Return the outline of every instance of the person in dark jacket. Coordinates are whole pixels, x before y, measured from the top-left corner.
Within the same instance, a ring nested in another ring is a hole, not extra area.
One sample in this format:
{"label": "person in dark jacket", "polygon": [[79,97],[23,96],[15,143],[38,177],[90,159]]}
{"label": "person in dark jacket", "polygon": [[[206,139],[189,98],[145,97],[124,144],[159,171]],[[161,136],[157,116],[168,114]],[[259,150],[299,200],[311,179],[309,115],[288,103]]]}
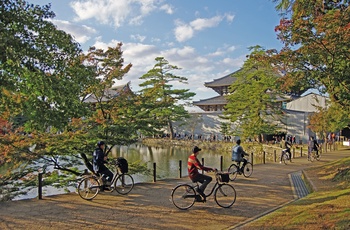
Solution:
{"label": "person in dark jacket", "polygon": [[94,150],[93,155],[93,168],[94,172],[98,174],[103,175],[103,179],[106,183],[104,184],[108,186],[110,185],[113,178],[113,174],[105,165],[106,162],[107,164],[107,156],[105,156],[104,152],[105,146],[105,142],[103,141],[99,141],[97,144],[97,148]]}
{"label": "person in dark jacket", "polygon": [[[239,138],[236,142],[236,144],[232,149],[232,161],[236,161],[238,164],[240,170],[244,169],[244,168],[248,161],[245,158],[245,156],[249,156],[243,149],[243,147],[239,144],[241,144],[241,140]],[[241,165],[241,162],[243,162],[243,165]]]}

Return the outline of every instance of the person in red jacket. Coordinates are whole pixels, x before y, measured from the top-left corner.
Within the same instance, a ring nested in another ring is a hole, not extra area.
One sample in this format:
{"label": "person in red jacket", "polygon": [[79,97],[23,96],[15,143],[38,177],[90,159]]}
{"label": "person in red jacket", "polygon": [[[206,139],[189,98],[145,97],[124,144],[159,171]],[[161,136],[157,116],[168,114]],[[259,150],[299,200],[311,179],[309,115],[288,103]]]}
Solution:
{"label": "person in red jacket", "polygon": [[202,174],[199,173],[198,169],[206,171],[215,171],[216,169],[208,167],[203,166],[197,158],[197,156],[201,150],[199,147],[195,146],[192,151],[192,154],[189,156],[188,161],[188,173],[189,177],[193,182],[197,182],[201,183],[201,184],[197,190],[197,191],[202,197],[203,201],[207,200],[206,199],[206,196],[204,192],[208,184],[212,181],[212,177]]}

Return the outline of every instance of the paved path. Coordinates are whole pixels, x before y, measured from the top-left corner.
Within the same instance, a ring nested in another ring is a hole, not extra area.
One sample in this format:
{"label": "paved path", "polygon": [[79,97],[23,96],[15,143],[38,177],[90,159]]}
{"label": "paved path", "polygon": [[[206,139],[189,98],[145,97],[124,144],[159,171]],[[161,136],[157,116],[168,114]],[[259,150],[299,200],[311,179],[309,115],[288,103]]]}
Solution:
{"label": "paved path", "polygon": [[305,195],[305,189],[301,188],[304,184],[300,180],[302,170],[307,168],[350,156],[350,150],[342,150],[323,154],[321,162],[309,162],[305,157],[293,159],[293,163],[286,165],[271,163],[263,165],[255,165],[253,174],[251,178],[245,178],[239,175],[233,185],[238,193],[236,203],[230,208],[226,209],[218,207],[213,199],[209,197],[206,203],[196,203],[190,210],[184,211],[179,210],[169,201],[171,190],[177,183],[190,182],[187,178],[158,181],[159,182],[137,184],[132,192],[126,196],[119,195],[115,193],[110,194],[106,193],[100,194],[92,201],[82,200],[76,193],[46,197],[41,200],[32,199],[28,200],[6,202],[0,203],[0,229],[97,229],[233,229],[237,229],[247,223]]}

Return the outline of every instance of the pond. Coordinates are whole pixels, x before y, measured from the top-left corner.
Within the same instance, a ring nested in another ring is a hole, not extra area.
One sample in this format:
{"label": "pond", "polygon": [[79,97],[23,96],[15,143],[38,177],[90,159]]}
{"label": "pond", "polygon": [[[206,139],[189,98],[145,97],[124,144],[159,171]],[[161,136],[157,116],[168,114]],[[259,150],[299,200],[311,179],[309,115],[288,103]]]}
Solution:
{"label": "pond", "polygon": [[[192,150],[190,148],[186,148],[179,146],[166,147],[162,148],[150,147],[140,144],[135,144],[128,146],[119,146],[113,149],[112,153],[113,157],[123,157],[130,162],[140,161],[141,162],[147,163],[148,168],[153,172],[154,162],[156,166],[156,171],[157,179],[178,178],[179,176],[179,166],[181,160],[181,175],[184,176],[188,175],[187,170],[187,159],[190,154]],[[201,162],[203,157],[204,161],[204,165],[215,168],[220,169],[221,156],[223,156],[223,169],[227,168],[231,164],[230,153],[218,153],[214,151],[208,150],[202,150],[198,156],[198,157]],[[153,175],[148,176],[142,175],[133,175],[136,183],[141,182],[149,182],[153,181]]]}
{"label": "pond", "polygon": [[[179,169],[179,165],[181,160],[181,173],[182,177],[188,176],[187,169],[187,159],[191,152],[191,148],[179,146],[163,147],[162,148],[156,147],[151,147],[139,143],[128,146],[115,146],[111,153],[113,158],[124,157],[129,162],[141,162],[146,163],[148,168],[153,173],[154,163],[156,166],[156,179],[158,180],[174,178],[178,178],[180,174]],[[222,153],[211,150],[203,149],[198,156],[199,161],[204,160],[204,165],[210,167],[216,168],[220,170],[221,158],[224,171],[232,164],[230,152],[224,152]],[[145,175],[137,174],[133,176],[135,183],[148,182],[153,182],[153,175]],[[64,189],[58,190],[52,187],[43,187],[43,195],[45,196],[66,193]],[[37,197],[37,189],[34,189],[24,196],[15,197],[15,200],[33,198]],[[260,163],[261,160],[258,158],[254,159],[254,163]],[[74,192],[76,188],[72,187],[68,191]]]}

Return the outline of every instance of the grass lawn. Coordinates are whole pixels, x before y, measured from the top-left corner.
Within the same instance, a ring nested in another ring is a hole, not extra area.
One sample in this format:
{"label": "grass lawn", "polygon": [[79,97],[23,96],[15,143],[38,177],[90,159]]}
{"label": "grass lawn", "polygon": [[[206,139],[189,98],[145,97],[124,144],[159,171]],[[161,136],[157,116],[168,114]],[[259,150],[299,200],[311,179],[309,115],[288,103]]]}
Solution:
{"label": "grass lawn", "polygon": [[292,203],[245,226],[241,229],[323,229],[350,229],[350,158],[344,158],[344,159],[318,167],[314,167],[307,170],[305,173],[316,176],[317,179],[312,181],[318,189],[307,196]]}

